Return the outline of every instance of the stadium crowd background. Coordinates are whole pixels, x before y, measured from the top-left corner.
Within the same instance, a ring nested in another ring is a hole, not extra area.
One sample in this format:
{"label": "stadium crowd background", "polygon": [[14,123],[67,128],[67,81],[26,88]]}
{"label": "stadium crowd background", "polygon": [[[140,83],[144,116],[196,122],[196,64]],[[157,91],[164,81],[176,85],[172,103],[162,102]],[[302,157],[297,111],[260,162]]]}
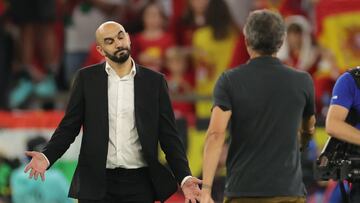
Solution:
{"label": "stadium crowd background", "polygon": [[[25,202],[20,199],[26,197],[26,202],[39,202],[45,193],[51,195],[51,189],[64,191],[64,197],[76,163],[80,137],[54,168],[58,184],[37,189],[40,184],[32,184],[17,174],[26,160],[23,151],[35,144],[41,144],[39,137],[49,138],[62,117],[68,92],[74,75],[78,69],[104,60],[96,51],[94,33],[99,24],[107,20],[113,20],[123,24],[130,35],[132,43],[132,56],[136,62],[166,74],[180,133],[186,145],[191,168],[195,176],[201,177],[201,166],[203,143],[210,114],[212,89],[217,78],[225,70],[246,62],[249,58],[245,47],[242,27],[249,12],[255,9],[265,8],[278,11],[284,17],[287,27],[287,39],[277,55],[283,62],[293,67],[310,73],[315,83],[318,128],[316,134],[308,150],[302,153],[304,178],[308,191],[307,202],[342,202],[336,182],[321,182],[313,179],[313,164],[327,137],[323,129],[324,123],[333,85],[338,76],[348,69],[360,64],[360,0],[158,0],[0,0],[0,202]],[[221,201],[224,178],[223,164],[226,157],[225,147],[213,193],[216,200]],[[183,202],[181,193],[173,196],[168,202]],[[37,196],[32,200],[30,196],[36,192]]]}

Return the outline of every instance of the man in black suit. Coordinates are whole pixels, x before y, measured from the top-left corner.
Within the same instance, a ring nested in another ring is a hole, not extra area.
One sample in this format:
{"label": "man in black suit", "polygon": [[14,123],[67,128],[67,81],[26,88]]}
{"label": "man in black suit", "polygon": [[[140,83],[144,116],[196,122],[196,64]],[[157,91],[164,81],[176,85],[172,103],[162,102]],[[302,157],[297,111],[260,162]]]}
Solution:
{"label": "man in black suit", "polygon": [[[115,22],[105,22],[96,30],[97,49],[105,58],[107,62],[81,69],[78,73],[73,86],[65,115],[43,152],[25,152],[33,158],[26,167],[25,172],[30,171],[30,178],[38,179],[39,174],[44,181],[46,170],[59,158],[63,155],[83,127],[83,135],[78,164],[70,188],[69,196],[78,199],[80,203],[97,202],[153,202],[157,200],[164,201],[177,190],[177,182],[181,187],[187,202],[195,202],[200,194],[198,185],[201,181],[191,176],[191,174],[183,145],[177,134],[173,112],[167,90],[167,84],[163,75],[150,70],[134,63],[130,55],[130,42],[129,35],[121,25]],[[157,155],[159,141],[172,172],[159,163]]]}

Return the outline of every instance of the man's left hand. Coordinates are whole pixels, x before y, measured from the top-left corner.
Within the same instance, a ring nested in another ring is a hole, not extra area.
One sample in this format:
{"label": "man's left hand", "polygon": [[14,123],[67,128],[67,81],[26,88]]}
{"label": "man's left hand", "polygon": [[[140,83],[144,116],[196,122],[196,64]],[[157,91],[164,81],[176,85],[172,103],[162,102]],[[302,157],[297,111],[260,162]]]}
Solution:
{"label": "man's left hand", "polygon": [[200,185],[202,181],[194,177],[189,177],[185,182],[182,187],[182,190],[184,194],[185,198],[185,203],[196,203],[196,200],[200,201],[201,196],[201,192],[199,187],[199,183]]}

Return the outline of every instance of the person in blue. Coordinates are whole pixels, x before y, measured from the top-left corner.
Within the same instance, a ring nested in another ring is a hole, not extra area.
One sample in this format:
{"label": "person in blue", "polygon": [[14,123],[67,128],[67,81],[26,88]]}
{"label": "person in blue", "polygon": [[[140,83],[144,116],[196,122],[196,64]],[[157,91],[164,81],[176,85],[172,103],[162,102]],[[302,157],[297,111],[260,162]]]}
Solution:
{"label": "person in blue", "polygon": [[[350,72],[346,72],[338,78],[334,87],[330,104],[326,120],[326,132],[331,136],[343,141],[356,145],[360,145],[360,123],[358,122],[353,126],[345,121],[351,109],[352,111],[356,111],[357,117],[360,115],[360,90],[354,78]],[[350,202],[354,203],[356,202],[360,202],[360,182],[353,182],[352,187],[350,193]],[[360,71],[359,69],[355,71]]]}
{"label": "person in blue", "polygon": [[[67,197],[69,185],[65,177],[59,170],[53,169],[47,171],[47,179],[43,182],[39,179],[35,181],[30,181],[27,174],[23,172],[24,165],[22,165],[12,173],[10,180],[11,187],[12,191],[12,202],[15,203],[73,203],[74,201]],[[27,144],[28,150],[35,151],[41,151],[44,146],[45,146],[46,142],[45,138],[41,137],[36,137],[29,140]]]}

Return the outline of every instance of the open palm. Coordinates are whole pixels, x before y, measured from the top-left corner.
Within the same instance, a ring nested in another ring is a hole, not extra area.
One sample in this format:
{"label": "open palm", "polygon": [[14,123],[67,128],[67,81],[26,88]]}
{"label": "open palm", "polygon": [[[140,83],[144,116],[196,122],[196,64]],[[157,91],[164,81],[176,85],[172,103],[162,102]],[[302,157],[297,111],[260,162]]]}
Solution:
{"label": "open palm", "polygon": [[28,151],[24,153],[27,154],[25,155],[32,157],[31,161],[26,166],[24,172],[27,173],[30,169],[29,179],[30,177],[30,179],[34,177],[35,181],[36,179],[37,181],[39,174],[44,182],[45,178],[45,172],[48,166],[48,163],[45,157],[39,152],[32,151]]}
{"label": "open palm", "polygon": [[196,200],[200,200],[200,196],[201,192],[199,186],[197,185],[201,184],[201,180],[198,179],[194,177],[192,177],[187,180],[186,181],[182,187],[182,190],[184,194],[185,198],[185,203],[191,202],[192,203],[196,203]]}

